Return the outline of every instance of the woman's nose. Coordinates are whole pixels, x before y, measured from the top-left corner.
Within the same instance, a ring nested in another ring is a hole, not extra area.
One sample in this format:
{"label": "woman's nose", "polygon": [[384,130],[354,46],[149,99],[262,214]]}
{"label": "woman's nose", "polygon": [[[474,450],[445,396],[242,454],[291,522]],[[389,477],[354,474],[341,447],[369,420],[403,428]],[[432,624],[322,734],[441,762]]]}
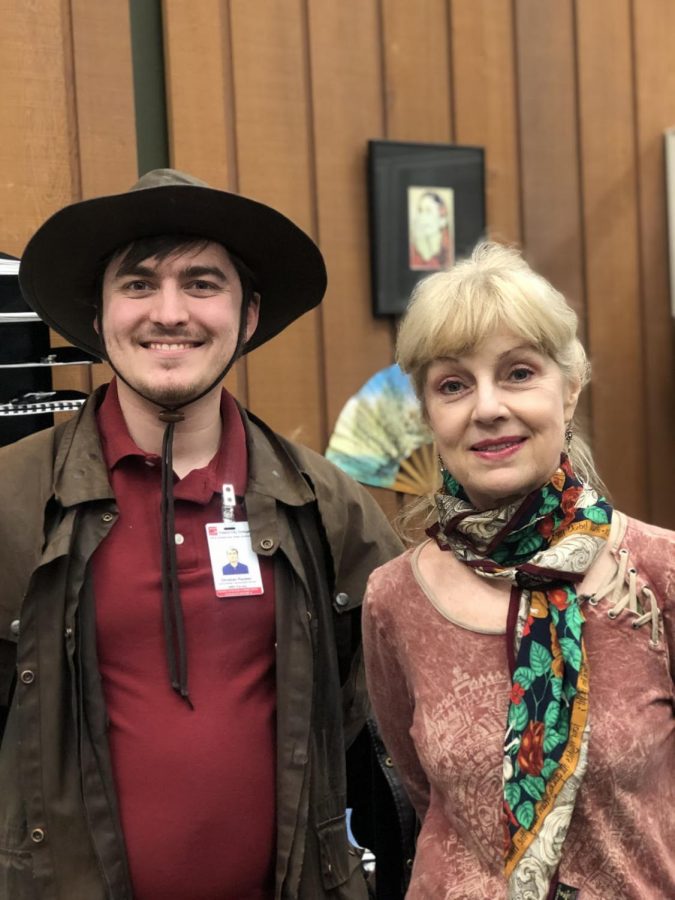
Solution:
{"label": "woman's nose", "polygon": [[487,422],[492,422],[497,419],[506,417],[508,414],[508,410],[506,406],[499,386],[491,382],[480,382],[476,384],[474,395],[474,405],[472,418],[476,421]]}

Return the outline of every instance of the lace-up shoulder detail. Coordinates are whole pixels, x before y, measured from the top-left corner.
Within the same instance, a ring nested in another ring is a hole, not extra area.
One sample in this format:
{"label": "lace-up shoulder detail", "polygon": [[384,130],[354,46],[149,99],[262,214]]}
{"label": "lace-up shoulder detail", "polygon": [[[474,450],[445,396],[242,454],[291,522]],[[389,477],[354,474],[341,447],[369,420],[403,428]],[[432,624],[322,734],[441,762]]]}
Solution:
{"label": "lace-up shoulder detail", "polygon": [[609,619],[615,619],[625,612],[633,615],[632,628],[637,629],[650,623],[650,646],[657,647],[660,639],[661,610],[658,605],[654,591],[645,583],[641,583],[636,567],[630,565],[630,554],[628,548],[622,547],[618,552],[618,568],[614,577],[607,583],[601,586],[588,601],[595,606],[604,598],[609,597],[610,608],[606,611]]}

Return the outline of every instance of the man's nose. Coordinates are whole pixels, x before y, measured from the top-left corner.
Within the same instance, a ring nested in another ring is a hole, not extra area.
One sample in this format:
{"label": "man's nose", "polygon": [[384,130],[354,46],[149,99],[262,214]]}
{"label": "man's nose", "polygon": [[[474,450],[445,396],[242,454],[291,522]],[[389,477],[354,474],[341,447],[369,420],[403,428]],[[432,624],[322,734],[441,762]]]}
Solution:
{"label": "man's nose", "polygon": [[161,283],[154,296],[150,311],[150,317],[153,322],[168,327],[174,327],[186,323],[189,318],[189,309],[184,294],[176,283],[169,281]]}

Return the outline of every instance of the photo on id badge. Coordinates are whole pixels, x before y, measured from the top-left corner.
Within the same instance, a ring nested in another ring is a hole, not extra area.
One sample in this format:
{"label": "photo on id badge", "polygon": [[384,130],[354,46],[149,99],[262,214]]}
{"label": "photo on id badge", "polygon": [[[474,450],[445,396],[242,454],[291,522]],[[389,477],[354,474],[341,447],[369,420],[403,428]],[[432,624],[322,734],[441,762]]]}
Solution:
{"label": "photo on id badge", "polygon": [[220,598],[235,596],[261,595],[263,590],[259,561],[252,547],[248,522],[229,522],[211,523],[206,525],[206,531],[216,596]]}

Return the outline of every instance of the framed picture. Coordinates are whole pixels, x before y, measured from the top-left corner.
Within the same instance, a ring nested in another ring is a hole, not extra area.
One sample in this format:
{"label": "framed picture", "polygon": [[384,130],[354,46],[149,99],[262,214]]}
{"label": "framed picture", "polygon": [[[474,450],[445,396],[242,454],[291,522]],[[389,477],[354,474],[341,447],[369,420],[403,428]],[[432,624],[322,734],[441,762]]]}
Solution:
{"label": "framed picture", "polygon": [[368,176],[370,211],[373,311],[376,316],[401,315],[404,311],[416,281],[430,273],[450,267],[455,260],[466,256],[485,233],[484,152],[482,148],[451,145],[370,141],[368,147]]}

